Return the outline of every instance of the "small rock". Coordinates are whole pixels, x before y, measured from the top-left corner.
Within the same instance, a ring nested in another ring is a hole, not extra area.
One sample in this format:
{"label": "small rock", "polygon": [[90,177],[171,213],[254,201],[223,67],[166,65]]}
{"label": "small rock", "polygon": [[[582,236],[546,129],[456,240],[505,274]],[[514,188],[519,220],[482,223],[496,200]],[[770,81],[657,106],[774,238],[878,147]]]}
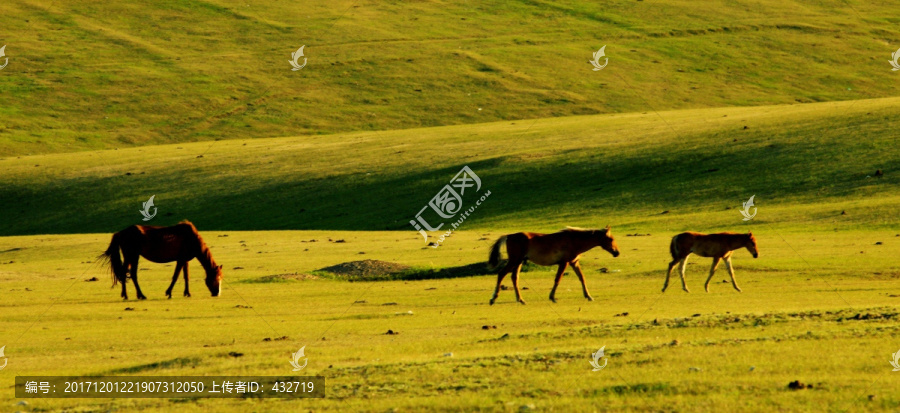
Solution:
{"label": "small rock", "polygon": [[622,313],[620,313],[613,316],[617,317],[624,317],[629,315],[629,312],[624,312]]}
{"label": "small rock", "polygon": [[126,306],[125,311],[134,311],[135,309],[131,307],[127,307]]}
{"label": "small rock", "polygon": [[400,333],[389,329],[385,334],[388,335],[397,335]]}
{"label": "small rock", "polygon": [[670,344],[670,346],[678,346],[680,343],[680,341],[676,339],[674,339]]}
{"label": "small rock", "polygon": [[510,334],[506,333],[499,338],[499,339],[503,340],[504,339],[508,339]]}
{"label": "small rock", "polygon": [[243,353],[235,352],[234,353],[233,351],[228,353],[229,356],[237,358],[238,357],[240,357],[244,355]]}
{"label": "small rock", "polygon": [[89,279],[84,280],[86,281],[84,282],[92,282],[99,281],[97,277],[93,277]]}
{"label": "small rock", "polygon": [[694,372],[699,372],[702,370],[699,368],[695,367],[691,367],[690,366],[689,371]]}
{"label": "small rock", "polygon": [[812,388],[812,385],[807,385],[803,383],[799,382],[799,380],[794,380],[796,381],[791,382],[788,384],[788,388],[792,390],[798,390],[803,389]]}
{"label": "small rock", "polygon": [[449,353],[445,353],[444,356],[445,357],[453,357],[453,353],[451,352],[447,352]]}

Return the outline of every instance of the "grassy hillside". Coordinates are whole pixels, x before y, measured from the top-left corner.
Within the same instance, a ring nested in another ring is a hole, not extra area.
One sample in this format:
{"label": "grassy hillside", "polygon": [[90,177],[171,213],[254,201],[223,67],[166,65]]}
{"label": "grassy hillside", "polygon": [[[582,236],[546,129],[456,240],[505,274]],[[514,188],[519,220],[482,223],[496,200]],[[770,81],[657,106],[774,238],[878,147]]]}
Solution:
{"label": "grassy hillside", "polygon": [[[244,0],[112,2],[63,2],[47,0],[2,1],[0,39],[11,62],[0,73],[0,155],[19,155],[220,139],[242,139],[369,130],[383,130],[589,114],[860,99],[898,95],[900,85],[886,60],[900,44],[900,3],[827,1],[765,0],[750,2],[712,1],[699,8],[691,1],[544,2],[526,1],[473,4],[469,2],[379,2],[333,1],[322,3]],[[610,64],[601,72],[593,72],[587,60],[604,44]],[[294,73],[286,60],[303,44],[309,65]]]}
{"label": "grassy hillside", "polygon": [[[150,224],[165,225],[189,218],[203,230],[255,230],[300,229],[413,231],[408,222],[465,164],[471,167],[492,194],[465,223],[466,229],[489,228],[553,229],[565,225],[597,226],[609,223],[635,231],[691,229],[722,230],[743,224],[738,209],[753,194],[760,213],[750,224],[780,225],[784,229],[899,229],[900,203],[897,172],[900,168],[900,150],[897,146],[898,98],[847,102],[587,116],[382,132],[213,142],[4,158],[0,159],[0,235],[59,233],[109,233],[142,221],[138,209],[153,194],[159,212]],[[883,178],[868,177],[879,168],[886,172]],[[467,208],[474,199],[462,199]]]}

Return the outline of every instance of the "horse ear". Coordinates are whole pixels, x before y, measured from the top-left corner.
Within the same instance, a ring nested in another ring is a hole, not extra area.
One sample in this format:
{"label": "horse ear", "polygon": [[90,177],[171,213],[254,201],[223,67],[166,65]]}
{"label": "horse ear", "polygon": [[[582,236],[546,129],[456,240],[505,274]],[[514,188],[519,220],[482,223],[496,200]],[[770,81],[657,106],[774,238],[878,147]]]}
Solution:
{"label": "horse ear", "polygon": [[606,229],[606,234],[609,235],[611,234],[611,226],[608,224],[605,229]]}

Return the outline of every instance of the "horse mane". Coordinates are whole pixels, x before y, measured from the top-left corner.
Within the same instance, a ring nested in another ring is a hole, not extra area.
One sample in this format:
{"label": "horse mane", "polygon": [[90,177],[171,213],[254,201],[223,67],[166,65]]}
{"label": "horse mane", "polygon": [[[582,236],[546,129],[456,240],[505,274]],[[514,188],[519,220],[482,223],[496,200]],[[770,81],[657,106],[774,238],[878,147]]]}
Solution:
{"label": "horse mane", "polygon": [[605,233],[608,229],[593,229],[583,228],[577,227],[567,226],[560,232],[572,232],[587,233],[591,232],[598,231]]}
{"label": "horse mane", "polygon": [[198,258],[204,266],[214,267],[216,265],[210,250],[196,228],[193,223],[188,220],[182,220],[179,225],[185,224],[189,227],[192,233],[196,238],[201,255]]}

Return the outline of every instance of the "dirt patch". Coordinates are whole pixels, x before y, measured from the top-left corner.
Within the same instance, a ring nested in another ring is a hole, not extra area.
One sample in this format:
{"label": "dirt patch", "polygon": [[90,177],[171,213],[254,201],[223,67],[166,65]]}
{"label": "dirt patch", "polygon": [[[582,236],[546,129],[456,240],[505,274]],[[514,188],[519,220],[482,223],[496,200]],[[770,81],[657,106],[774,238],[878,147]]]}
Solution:
{"label": "dirt patch", "polygon": [[[363,260],[344,263],[320,269],[316,273],[326,278],[354,281],[424,280],[433,279],[442,279],[490,275],[496,273],[488,269],[487,263],[480,262],[453,267],[441,268],[418,268],[396,263],[374,260]],[[529,268],[528,264],[523,266],[522,272],[527,272]]]}
{"label": "dirt patch", "polygon": [[376,260],[362,260],[343,263],[328,267],[318,270],[340,276],[344,276],[348,278],[364,278],[378,276],[398,274],[408,270],[412,267],[396,263]]}

